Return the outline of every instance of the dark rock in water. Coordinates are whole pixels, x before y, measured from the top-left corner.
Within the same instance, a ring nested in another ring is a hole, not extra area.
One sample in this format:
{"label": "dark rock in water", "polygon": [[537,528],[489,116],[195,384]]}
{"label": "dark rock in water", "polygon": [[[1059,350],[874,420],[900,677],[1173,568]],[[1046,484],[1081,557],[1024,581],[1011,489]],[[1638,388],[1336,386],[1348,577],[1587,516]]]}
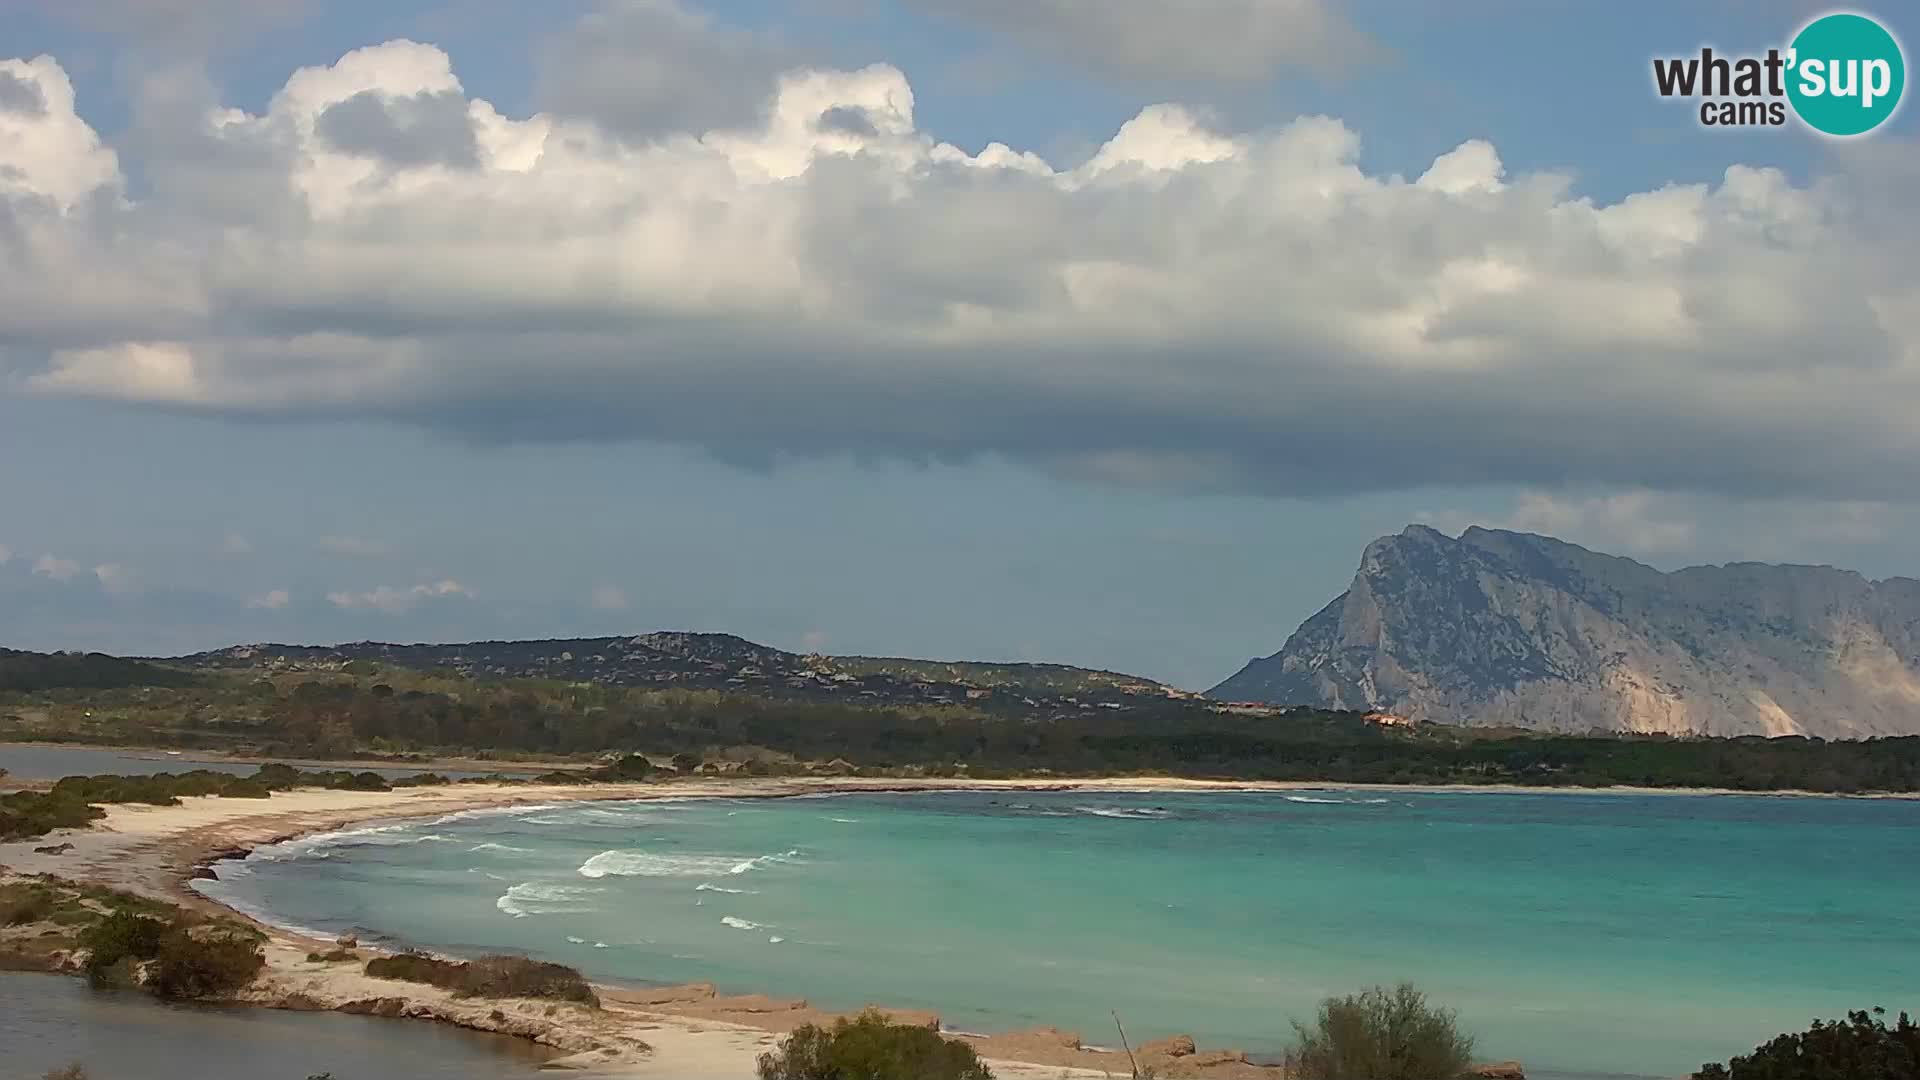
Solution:
{"label": "dark rock in water", "polygon": [[409,1006],[407,1000],[399,997],[380,997],[349,1002],[340,1006],[338,1011],[349,1013],[387,1017],[401,1017]]}
{"label": "dark rock in water", "polygon": [[189,880],[219,880],[216,872],[209,866],[202,865],[195,867],[193,871],[189,874]]}
{"label": "dark rock in water", "polygon": [[1505,1061],[1505,1062],[1481,1064],[1472,1067],[1469,1074],[1481,1080],[1527,1080],[1521,1063],[1517,1061]]}
{"label": "dark rock in water", "polygon": [[74,844],[64,842],[60,844],[36,847],[32,850],[37,854],[54,855],[62,855],[74,849]]}

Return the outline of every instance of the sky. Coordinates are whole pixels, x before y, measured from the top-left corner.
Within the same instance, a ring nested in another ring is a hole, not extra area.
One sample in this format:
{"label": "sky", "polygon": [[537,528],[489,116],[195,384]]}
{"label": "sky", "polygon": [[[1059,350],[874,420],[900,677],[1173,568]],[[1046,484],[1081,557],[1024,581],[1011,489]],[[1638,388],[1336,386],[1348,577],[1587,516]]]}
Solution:
{"label": "sky", "polygon": [[1652,89],[1651,58],[1779,47],[1825,6],[1776,0],[1695,4],[1376,0],[618,0],[5,0],[0,3],[0,645],[168,655],[242,642],[422,641],[714,630],[796,650],[1090,664],[1203,689],[1264,654],[1348,585],[1366,543],[1414,522],[1537,531],[1667,568],[1744,559],[1840,565],[1880,579],[1920,569],[1920,140],[1911,106],[1863,138],[1832,140],[1801,126],[1714,131]]}

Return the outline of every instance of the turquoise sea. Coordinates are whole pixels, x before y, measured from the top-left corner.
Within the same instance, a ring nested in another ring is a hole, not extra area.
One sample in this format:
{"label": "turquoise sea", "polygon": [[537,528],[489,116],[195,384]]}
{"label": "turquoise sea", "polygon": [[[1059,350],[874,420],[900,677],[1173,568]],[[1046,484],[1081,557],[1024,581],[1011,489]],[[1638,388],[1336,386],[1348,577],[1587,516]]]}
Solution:
{"label": "turquoise sea", "polygon": [[1107,1043],[1116,1009],[1136,1040],[1188,1031],[1204,1044],[1276,1053],[1324,995],[1409,979],[1458,1012],[1488,1059],[1520,1058],[1533,1076],[1673,1076],[1854,1007],[1920,1010],[1920,802],[1763,797],[1328,790],[1279,793],[942,793],[577,804],[372,826],[266,848],[205,884],[209,892],[280,923],[332,933],[349,931],[456,953],[513,948],[576,965],[599,980],[662,983],[709,980],[729,991],[798,995],[832,1008],[873,1002],[937,1009],[951,1028],[994,1031],[1054,1023]]}

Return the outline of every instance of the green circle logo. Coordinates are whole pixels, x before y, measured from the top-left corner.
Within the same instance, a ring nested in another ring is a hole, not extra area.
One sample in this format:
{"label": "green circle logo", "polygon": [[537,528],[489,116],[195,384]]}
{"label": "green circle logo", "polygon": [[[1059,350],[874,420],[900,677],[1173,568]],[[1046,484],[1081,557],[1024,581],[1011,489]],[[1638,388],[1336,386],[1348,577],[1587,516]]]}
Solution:
{"label": "green circle logo", "polygon": [[1818,18],[1803,28],[1790,44],[1788,98],[1799,117],[1817,131],[1834,136],[1856,136],[1872,130],[1894,114],[1904,89],[1904,58],[1893,35],[1871,18],[1851,13],[1835,13]]}

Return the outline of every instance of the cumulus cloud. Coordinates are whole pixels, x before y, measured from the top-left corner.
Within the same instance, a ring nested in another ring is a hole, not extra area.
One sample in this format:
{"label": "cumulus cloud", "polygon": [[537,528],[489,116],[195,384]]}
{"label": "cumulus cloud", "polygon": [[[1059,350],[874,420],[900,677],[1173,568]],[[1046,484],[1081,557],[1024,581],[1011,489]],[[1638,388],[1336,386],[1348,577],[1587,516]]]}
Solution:
{"label": "cumulus cloud", "polygon": [[0,565],[4,565],[11,561],[12,555],[11,549],[4,545],[0,545]]}
{"label": "cumulus cloud", "polygon": [[75,561],[47,554],[41,556],[34,564],[32,572],[36,575],[58,582],[71,581],[81,573],[82,567]]}
{"label": "cumulus cloud", "polygon": [[674,0],[607,0],[542,48],[535,95],[545,109],[590,120],[617,136],[652,137],[673,132],[704,131],[751,122],[765,103],[779,72],[793,61],[786,48],[764,35],[719,25],[711,16]]}
{"label": "cumulus cloud", "polygon": [[1651,492],[1642,490],[1586,496],[1570,496],[1541,491],[1520,492],[1510,513],[1483,521],[1455,512],[1417,515],[1444,530],[1456,533],[1471,524],[1551,536],[1605,551],[1650,555],[1689,550],[1697,541],[1697,524],[1691,508],[1683,501],[1665,500]]}
{"label": "cumulus cloud", "polygon": [[246,603],[247,608],[274,611],[286,609],[291,603],[290,593],[283,589],[275,589],[250,597]]}
{"label": "cumulus cloud", "polygon": [[1773,169],[1734,165],[1714,184],[1658,185],[1609,203],[1583,196],[1561,175],[1512,173],[1492,144],[1468,140],[1409,178],[1363,170],[1358,132],[1322,116],[1255,131],[1222,130],[1174,104],[1148,107],[1072,169],[998,142],[969,153],[918,128],[913,88],[893,67],[786,72],[753,121],[637,137],[583,108],[511,118],[466,91],[440,49],[397,40],[295,72],[260,114],[214,106],[194,121],[192,184],[169,181],[172,158],[141,200],[123,194],[115,157],[77,116],[54,61],[7,62],[45,93],[45,114],[6,113],[35,142],[0,142],[1,212],[0,289],[22,300],[0,307],[1,358],[27,390],[255,416],[382,418],[485,440],[644,439],[696,446],[742,464],[826,454],[928,461],[1000,456],[1091,481],[1196,490],[1314,493],[1479,483],[1909,502],[1920,488],[1920,281],[1920,150],[1887,139],[1802,186]]}
{"label": "cumulus cloud", "polygon": [[93,568],[93,573],[100,586],[107,591],[117,593],[133,591],[136,586],[134,575],[127,567],[116,563],[104,563]]}
{"label": "cumulus cloud", "polygon": [[387,547],[380,542],[362,537],[347,535],[326,535],[317,540],[317,545],[323,550],[334,554],[359,557],[375,557],[383,555],[387,552]]}
{"label": "cumulus cloud", "polygon": [[31,59],[0,59],[0,199],[49,206],[60,214],[71,212],[82,199],[118,182],[119,168],[115,151],[102,146],[96,132],[76,114],[74,89],[63,67],[53,57],[44,55]]}
{"label": "cumulus cloud", "polygon": [[250,554],[253,550],[252,542],[245,536],[237,533],[229,533],[223,538],[220,549],[223,554],[238,555]]}
{"label": "cumulus cloud", "polygon": [[1479,515],[1456,510],[1420,512],[1415,519],[1454,535],[1471,525],[1549,535],[1601,551],[1660,560],[1667,563],[1745,559],[1796,561],[1829,558],[1836,547],[1874,545],[1915,526],[1911,519],[1920,508],[1902,508],[1886,502],[1804,499],[1747,499],[1639,490],[1590,494],[1536,490],[1519,492],[1507,512]]}
{"label": "cumulus cloud", "polygon": [[593,609],[603,611],[623,611],[629,608],[629,600],[624,590],[617,586],[609,584],[601,584],[593,588],[590,597],[590,605]]}
{"label": "cumulus cloud", "polygon": [[382,585],[363,592],[331,592],[327,594],[328,601],[336,607],[351,611],[376,611],[392,615],[404,614],[424,602],[457,597],[472,598],[476,595],[474,591],[459,582],[449,579],[431,583],[417,584],[409,588],[398,588]]}
{"label": "cumulus cloud", "polygon": [[1181,4],[1156,0],[904,0],[910,7],[974,23],[1004,35],[1047,57],[1066,57],[1100,73],[1228,82],[1262,82],[1289,68],[1333,72],[1379,57],[1380,47],[1348,21],[1337,5],[1326,0],[1187,0]]}

